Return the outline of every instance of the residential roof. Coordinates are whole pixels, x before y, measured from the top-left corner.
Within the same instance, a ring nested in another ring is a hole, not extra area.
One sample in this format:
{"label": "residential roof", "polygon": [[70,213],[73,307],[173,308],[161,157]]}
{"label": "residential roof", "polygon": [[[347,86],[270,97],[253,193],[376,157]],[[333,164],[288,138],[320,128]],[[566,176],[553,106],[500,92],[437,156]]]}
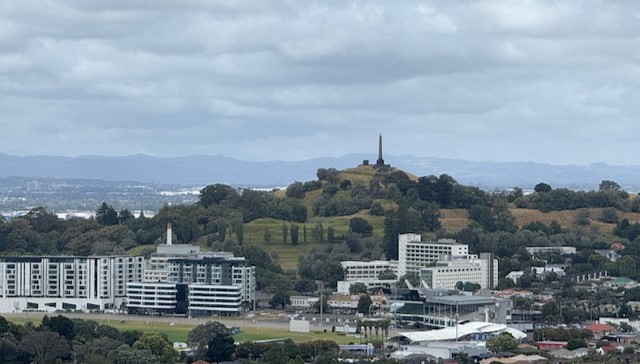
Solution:
{"label": "residential roof", "polygon": [[512,357],[507,358],[503,358],[493,357],[485,359],[480,362],[482,364],[495,362],[504,363],[515,363],[534,362],[547,361],[548,359],[542,356],[538,355],[524,355],[520,354]]}
{"label": "residential roof", "polygon": [[471,334],[478,333],[495,333],[508,332],[516,339],[522,339],[526,337],[526,333],[516,329],[506,326],[508,325],[485,322],[467,322],[469,323],[459,324],[456,326],[435,330],[423,331],[419,331],[399,333],[398,336],[403,336],[413,342],[442,341],[452,341]]}
{"label": "residential roof", "polygon": [[606,324],[595,323],[586,327],[586,329],[592,332],[603,332],[612,331],[615,329],[611,326]]}

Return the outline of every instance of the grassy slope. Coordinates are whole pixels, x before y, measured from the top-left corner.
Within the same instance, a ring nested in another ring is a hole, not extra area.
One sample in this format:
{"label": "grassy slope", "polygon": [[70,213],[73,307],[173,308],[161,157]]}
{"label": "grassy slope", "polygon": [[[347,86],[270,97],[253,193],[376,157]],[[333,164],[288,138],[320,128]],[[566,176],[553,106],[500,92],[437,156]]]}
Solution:
{"label": "grassy slope", "polygon": [[[318,217],[313,219],[305,224],[307,228],[307,243],[303,243],[303,224],[299,223],[293,223],[299,226],[299,241],[297,246],[291,246],[290,236],[288,235],[287,244],[283,244],[282,227],[283,221],[268,218],[256,220],[246,224],[244,228],[244,243],[248,245],[256,245],[270,252],[275,256],[278,263],[285,269],[293,269],[297,271],[298,257],[307,253],[315,247],[321,247],[327,245],[316,240],[312,239],[312,230],[316,222],[322,223],[326,238],[326,231],[329,226],[334,228],[336,238],[347,233],[350,219],[356,216],[367,219],[374,226],[374,237],[381,238],[383,233],[383,227],[384,217],[378,217],[370,216],[365,212],[360,212],[357,214],[348,216],[325,218]],[[269,229],[271,236],[271,241],[268,245],[263,238],[265,228]],[[289,227],[291,222],[284,222]]]}

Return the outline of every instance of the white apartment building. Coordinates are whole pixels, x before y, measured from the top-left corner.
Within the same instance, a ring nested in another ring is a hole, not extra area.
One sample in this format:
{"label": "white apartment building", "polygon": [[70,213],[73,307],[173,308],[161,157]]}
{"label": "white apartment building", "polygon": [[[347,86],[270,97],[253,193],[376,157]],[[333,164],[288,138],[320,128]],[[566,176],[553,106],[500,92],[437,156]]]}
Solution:
{"label": "white apartment building", "polygon": [[431,288],[444,289],[454,289],[458,282],[466,283],[467,282],[479,284],[482,289],[489,288],[494,288],[498,280],[498,262],[491,253],[482,253],[479,258],[477,255],[445,256],[436,262],[434,266],[420,269],[420,279]]}
{"label": "white apartment building", "polygon": [[28,310],[48,311],[65,310],[91,310],[120,309],[125,297],[127,283],[141,280],[143,276],[144,258],[140,256],[91,256],[87,257],[67,256],[22,256],[18,257],[0,257],[0,312],[16,312]]}
{"label": "white apartment building", "polygon": [[344,271],[344,280],[351,282],[363,282],[377,281],[380,273],[384,271],[391,271],[397,275],[398,273],[398,261],[388,261],[376,260],[374,261],[342,261],[341,264]]}
{"label": "white apartment building", "polygon": [[437,241],[421,241],[421,234],[407,233],[405,234],[399,234],[398,257],[399,255],[398,268],[398,276],[402,276],[409,272],[420,274],[421,269],[433,264],[437,261],[444,255],[449,255],[454,257],[468,255],[468,245],[458,243],[452,239],[440,239]]}

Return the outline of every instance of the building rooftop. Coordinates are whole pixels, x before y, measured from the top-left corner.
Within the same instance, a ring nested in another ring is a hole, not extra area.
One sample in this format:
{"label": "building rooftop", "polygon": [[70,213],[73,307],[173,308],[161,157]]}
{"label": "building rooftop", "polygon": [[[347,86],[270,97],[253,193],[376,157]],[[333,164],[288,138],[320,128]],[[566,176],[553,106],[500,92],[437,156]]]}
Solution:
{"label": "building rooftop", "polygon": [[516,339],[522,339],[527,337],[527,334],[517,329],[511,328],[504,324],[500,324],[476,321],[474,322],[469,322],[451,327],[447,327],[442,329],[425,331],[405,332],[399,333],[398,336],[404,336],[412,342],[446,341],[453,341],[475,333],[493,333],[498,334],[502,332],[508,332]]}

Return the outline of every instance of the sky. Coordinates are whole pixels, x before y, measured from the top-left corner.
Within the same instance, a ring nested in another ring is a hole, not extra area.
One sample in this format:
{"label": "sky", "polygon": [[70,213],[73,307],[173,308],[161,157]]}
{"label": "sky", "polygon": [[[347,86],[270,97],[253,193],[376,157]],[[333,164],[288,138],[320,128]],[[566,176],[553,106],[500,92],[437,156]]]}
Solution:
{"label": "sky", "polygon": [[640,142],[640,1],[425,1],[173,0],[37,0],[4,1],[0,1],[0,153],[19,155],[126,155],[142,153],[156,156],[221,155],[247,160],[297,160],[369,151],[375,160],[379,133],[383,134],[385,154],[487,161],[523,161],[586,165],[597,161],[615,165],[640,165],[636,157]]}

